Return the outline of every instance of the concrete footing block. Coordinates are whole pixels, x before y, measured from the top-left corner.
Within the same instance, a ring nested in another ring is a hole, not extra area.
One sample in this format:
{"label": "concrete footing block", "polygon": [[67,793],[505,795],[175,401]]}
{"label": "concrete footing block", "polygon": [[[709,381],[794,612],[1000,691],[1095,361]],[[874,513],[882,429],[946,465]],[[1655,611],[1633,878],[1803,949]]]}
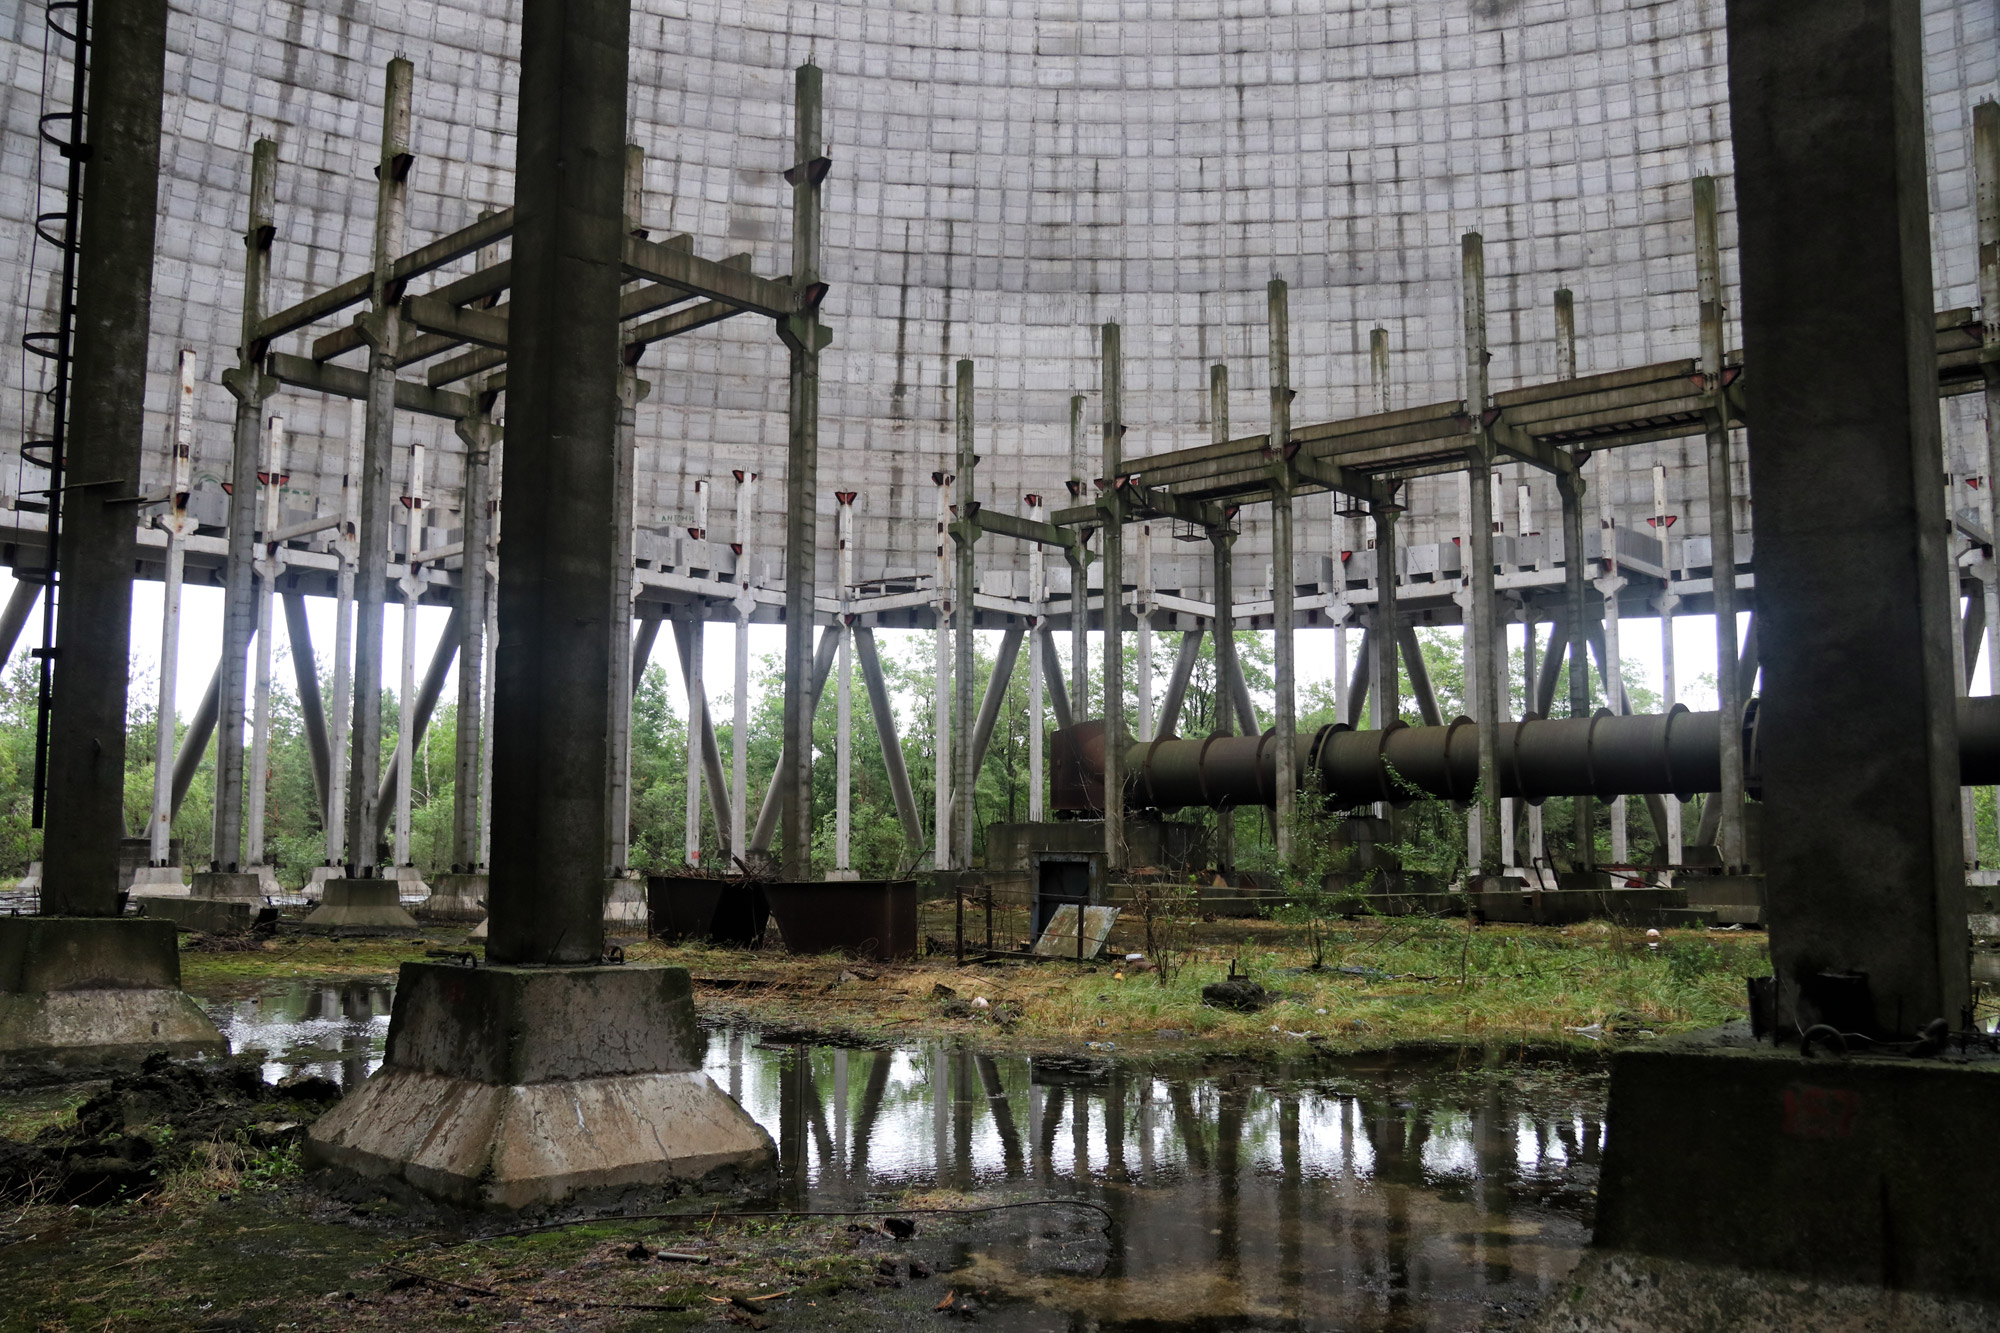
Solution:
{"label": "concrete footing block", "polygon": [[1613,1062],[1595,1246],[1663,1259],[1780,1274],[1814,1283],[1856,1283],[1984,1301],[2000,1301],[2000,1238],[1968,1223],[2000,1189],[2000,1162],[1990,1150],[1996,1104],[2000,1104],[2000,1057],[1968,1058],[1951,1049],[1938,1059],[1820,1052],[1804,1059],[1796,1039],[1780,1048],[1755,1040],[1745,1026],[1616,1053]]}
{"label": "concrete footing block", "polygon": [[438,876],[431,884],[429,896],[413,909],[413,913],[419,920],[443,922],[476,922],[484,919],[486,912],[485,900],[489,889],[489,876],[483,872],[454,872]]}
{"label": "concrete footing block", "polygon": [[603,925],[608,931],[644,936],[647,932],[647,879],[641,872],[629,872],[623,875],[609,877],[606,882],[603,915]]}
{"label": "concrete footing block", "polygon": [[382,878],[396,882],[398,886],[400,901],[408,907],[421,903],[431,896],[432,889],[425,881],[419,868],[413,865],[394,865],[383,867],[380,873]]}
{"label": "concrete footing block", "polygon": [[304,1149],[308,1167],[405,1185],[433,1199],[466,1208],[516,1210],[624,1204],[687,1190],[759,1184],[775,1169],[770,1137],[700,1069],[704,1038],[696,1025],[688,975],[684,969],[643,967],[473,968],[406,962],[398,980],[385,1064],[369,1081],[315,1124]]}
{"label": "concrete footing block", "polygon": [[[257,868],[246,871],[231,872],[215,871],[201,871],[194,874],[190,891],[191,896],[212,899],[231,899],[263,904],[273,888],[267,888],[267,881]],[[275,887],[275,878],[269,883]]]}
{"label": "concrete footing block", "polygon": [[26,916],[0,918],[0,1082],[24,1082],[75,1077],[136,1066],[147,1054],[163,1050],[178,1056],[227,1053],[227,1044],[196,1002],[181,991],[177,931],[170,921],[135,918],[69,918]]}
{"label": "concrete footing block", "polygon": [[489,921],[484,915],[467,934],[467,941],[483,941],[488,938],[489,928]]}
{"label": "concrete footing block", "polygon": [[382,878],[344,878],[326,880],[321,905],[305,918],[304,926],[309,929],[337,929],[345,931],[415,931],[419,923],[400,905],[398,881]]}
{"label": "concrete footing block", "polygon": [[141,917],[171,921],[178,929],[211,934],[240,934],[248,931],[253,924],[259,905],[246,900],[197,898],[187,895],[135,893],[133,900]]}
{"label": "concrete footing block", "polygon": [[130,891],[134,898],[145,896],[160,898],[190,895],[190,889],[184,880],[181,867],[177,865],[139,866],[135,871]]}

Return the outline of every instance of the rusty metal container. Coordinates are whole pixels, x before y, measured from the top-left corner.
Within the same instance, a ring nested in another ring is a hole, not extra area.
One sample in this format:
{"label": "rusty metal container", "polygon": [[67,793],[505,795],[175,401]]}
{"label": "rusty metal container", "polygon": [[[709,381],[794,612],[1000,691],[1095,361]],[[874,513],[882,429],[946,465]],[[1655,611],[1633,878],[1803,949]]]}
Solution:
{"label": "rusty metal container", "polygon": [[770,911],[763,884],[739,877],[654,874],[648,876],[648,928],[651,935],[668,940],[704,939],[719,944],[749,947],[761,942]]}
{"label": "rusty metal container", "polygon": [[763,886],[788,951],[805,954],[835,952],[883,961],[913,956],[918,952],[917,887],[915,880],[803,881],[771,882]]}

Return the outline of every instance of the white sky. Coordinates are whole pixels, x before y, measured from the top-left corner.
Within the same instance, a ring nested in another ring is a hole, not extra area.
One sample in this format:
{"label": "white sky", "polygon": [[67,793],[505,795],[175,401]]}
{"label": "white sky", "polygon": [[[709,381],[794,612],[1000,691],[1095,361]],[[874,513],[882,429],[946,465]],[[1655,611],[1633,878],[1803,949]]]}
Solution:
{"label": "white sky", "polygon": [[[184,589],[179,671],[176,683],[177,712],[185,719],[193,714],[213,672],[222,635],[222,589],[210,586]],[[1682,702],[1692,709],[1714,708],[1714,696],[1695,682],[1716,670],[1712,616],[1682,616],[1675,619],[1676,662]],[[135,584],[131,652],[135,689],[153,690],[158,677],[163,584],[143,579]],[[1621,622],[1621,657],[1639,668],[1655,693],[1662,690],[1659,621],[1626,617]],[[728,695],[733,678],[736,628],[728,622],[713,622],[706,635],[705,674],[712,700]],[[1311,629],[1298,632],[1300,689],[1332,675],[1331,630]],[[384,635],[384,689],[399,688],[404,613],[399,603],[386,608]],[[424,607],[417,612],[417,673],[419,681],[449,618],[446,608]],[[310,597],[306,602],[315,646],[322,662],[328,659],[334,640],[335,606],[331,598]],[[651,660],[667,669],[669,697],[677,708],[685,705],[670,631],[662,631]],[[783,626],[754,624],[749,630],[753,677],[760,657],[783,651]],[[930,642],[930,631],[877,630],[884,652],[902,655],[913,637]],[[273,676],[291,690],[292,676],[281,610]],[[41,630],[38,610],[23,632],[13,660],[22,660]],[[1157,687],[1163,689],[1172,658],[1170,649],[1155,652]],[[1986,692],[1986,665],[1982,657],[1971,688],[1974,694]],[[0,570],[0,598],[12,591],[12,576]],[[1359,632],[1349,634],[1350,663],[1359,646]],[[456,668],[442,698],[455,698]],[[1520,626],[1512,626],[1511,641],[1519,648]]]}

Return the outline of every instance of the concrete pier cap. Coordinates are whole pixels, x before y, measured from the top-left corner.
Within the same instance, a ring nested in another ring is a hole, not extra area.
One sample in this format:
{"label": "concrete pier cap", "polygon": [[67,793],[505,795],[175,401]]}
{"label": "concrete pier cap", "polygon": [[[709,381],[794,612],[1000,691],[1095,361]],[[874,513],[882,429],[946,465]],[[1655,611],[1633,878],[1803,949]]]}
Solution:
{"label": "concrete pier cap", "polygon": [[682,968],[626,966],[540,967],[407,963],[401,968],[383,1068],[313,1126],[304,1150],[309,1168],[407,1188],[462,1208],[506,1210],[628,1206],[681,1191],[759,1187],[775,1169],[775,1150],[769,1135],[700,1069],[706,1040],[696,1024],[689,974]]}
{"label": "concrete pier cap", "polygon": [[131,1066],[157,1050],[183,1057],[227,1053],[227,1043],[198,1004],[181,990],[177,933],[173,922],[140,918],[0,916],[0,1084],[68,1079]]}

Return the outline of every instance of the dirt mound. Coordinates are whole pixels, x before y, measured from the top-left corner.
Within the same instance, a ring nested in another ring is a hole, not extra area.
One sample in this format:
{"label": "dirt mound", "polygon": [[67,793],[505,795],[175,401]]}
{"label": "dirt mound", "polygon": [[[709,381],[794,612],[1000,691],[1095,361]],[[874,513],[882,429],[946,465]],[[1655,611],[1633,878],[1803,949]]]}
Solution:
{"label": "dirt mound", "polygon": [[134,1074],[122,1076],[78,1107],[72,1123],[49,1126],[28,1143],[0,1139],[0,1198],[32,1197],[82,1204],[100,1204],[146,1191],[191,1159],[205,1144],[228,1143],[259,1151],[286,1148],[302,1138],[307,1126],[341,1097],[339,1085],[320,1077],[299,1077],[268,1085],[255,1061],[179,1062],[157,1052]]}

